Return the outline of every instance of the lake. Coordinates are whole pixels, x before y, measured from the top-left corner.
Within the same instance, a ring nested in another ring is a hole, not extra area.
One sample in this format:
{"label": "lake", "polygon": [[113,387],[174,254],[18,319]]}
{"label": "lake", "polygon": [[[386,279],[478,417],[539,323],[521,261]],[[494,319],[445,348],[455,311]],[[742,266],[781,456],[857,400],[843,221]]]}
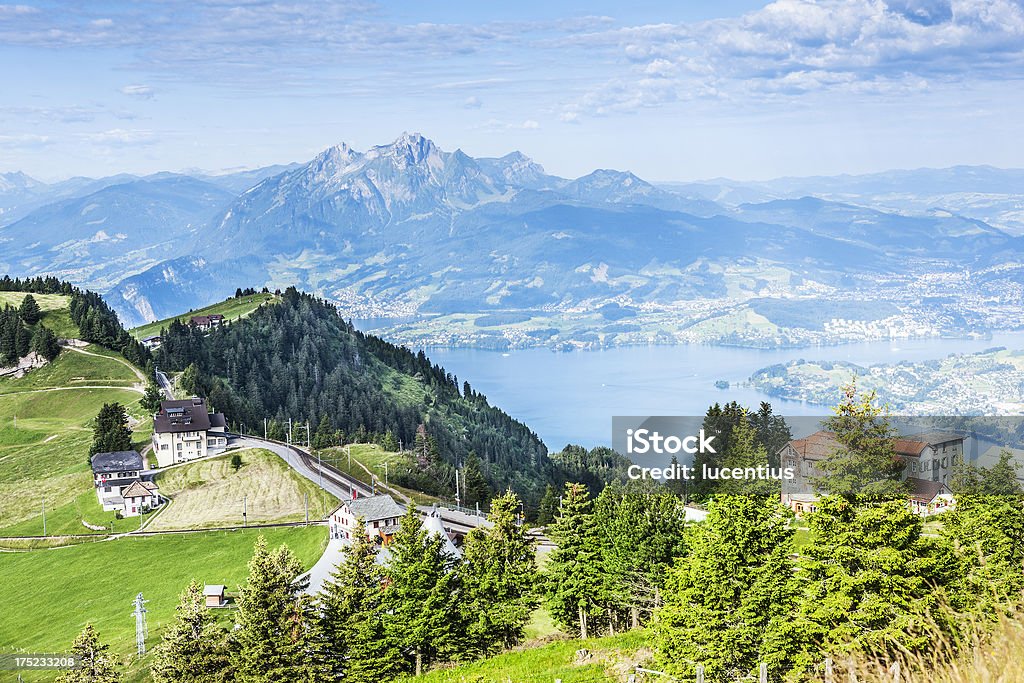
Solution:
{"label": "lake", "polygon": [[754,409],[763,400],[770,400],[777,412],[786,415],[827,415],[828,407],[772,398],[752,388],[734,386],[723,390],[715,388],[715,381],[744,382],[759,368],[798,359],[847,361],[862,365],[941,358],[953,353],[971,353],[997,346],[1024,348],[1024,333],[996,333],[989,339],[928,339],[867,342],[837,346],[766,350],[702,345],[620,347],[596,351],[554,352],[544,347],[506,352],[455,348],[424,348],[430,358],[488,397],[489,401],[534,429],[552,451],[570,443],[589,446],[610,445],[613,415],[703,415],[710,404],[735,400]]}

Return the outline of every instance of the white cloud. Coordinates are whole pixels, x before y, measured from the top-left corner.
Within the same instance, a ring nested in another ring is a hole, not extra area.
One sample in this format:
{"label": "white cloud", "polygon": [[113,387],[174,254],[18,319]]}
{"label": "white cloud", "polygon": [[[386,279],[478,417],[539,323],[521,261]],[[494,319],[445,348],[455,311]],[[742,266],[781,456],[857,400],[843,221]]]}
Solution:
{"label": "white cloud", "polygon": [[478,109],[482,107],[482,101],[477,96],[472,96],[465,99],[463,103],[463,107],[469,109]]}
{"label": "white cloud", "polygon": [[154,89],[148,85],[136,84],[132,84],[120,88],[120,92],[125,95],[141,99],[152,99],[155,95]]}

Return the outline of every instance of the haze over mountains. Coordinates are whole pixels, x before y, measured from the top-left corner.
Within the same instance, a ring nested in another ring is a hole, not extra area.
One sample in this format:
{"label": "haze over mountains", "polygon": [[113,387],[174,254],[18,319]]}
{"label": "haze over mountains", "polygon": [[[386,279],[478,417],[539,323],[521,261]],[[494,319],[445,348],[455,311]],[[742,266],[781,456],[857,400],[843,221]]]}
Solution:
{"label": "haze over mountains", "polygon": [[[794,329],[793,302],[836,301],[833,318],[870,320],[903,315],[942,332],[1009,325],[1012,294],[1020,291],[1024,224],[1024,171],[969,167],[749,183],[726,181],[654,185],[626,171],[599,170],[577,179],[560,179],[517,151],[500,158],[473,158],[458,150],[447,153],[419,134],[404,134],[392,143],[360,152],[342,144],[325,150],[309,162],[221,176],[169,174],[44,184],[20,174],[0,174],[0,270],[18,275],[53,273],[104,292],[127,324],[136,324],[222,299],[238,286],[297,286],[335,300],[354,317],[406,315],[469,327],[447,342],[521,345],[571,341],[594,345],[649,340],[792,343],[815,341]],[[438,342],[437,329],[395,325],[396,338]],[[749,326],[749,336],[731,340],[714,326],[731,320]],[[909,299],[902,283],[926,275],[937,284]],[[997,303],[999,314],[963,316],[980,297]],[[864,301],[886,300],[873,315]]]}

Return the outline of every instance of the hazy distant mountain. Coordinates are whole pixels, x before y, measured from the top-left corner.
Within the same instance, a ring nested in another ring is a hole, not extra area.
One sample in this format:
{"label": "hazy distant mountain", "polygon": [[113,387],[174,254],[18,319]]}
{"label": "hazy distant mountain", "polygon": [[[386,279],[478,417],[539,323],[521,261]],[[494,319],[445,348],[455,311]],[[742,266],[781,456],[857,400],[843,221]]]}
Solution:
{"label": "hazy distant mountain", "polygon": [[[708,182],[654,185],[627,171],[601,169],[575,179],[559,178],[518,151],[498,158],[472,158],[460,150],[447,152],[419,134],[404,134],[392,143],[360,152],[340,143],[304,163],[215,176],[163,174],[112,181],[79,179],[41,188],[21,176],[8,178],[9,194],[64,193],[69,196],[37,208],[0,230],[1,268],[16,274],[55,272],[106,292],[127,323],[147,321],[222,298],[239,286],[300,287],[328,297],[356,315],[487,313],[491,320],[522,320],[559,311],[605,320],[629,318],[639,305],[674,310],[684,301],[720,299],[715,315],[736,315],[740,325],[764,325],[763,311],[777,316],[780,306],[768,303],[746,313],[730,308],[756,296],[760,301],[869,288],[890,277],[913,278],[916,273],[979,271],[980,296],[1001,300],[1014,290],[1020,271],[990,267],[1020,262],[1023,240],[967,214],[929,206],[919,211],[879,207],[876,194],[839,198],[841,187],[860,187],[864,192],[902,183],[912,198],[911,186],[1011,188],[1017,171],[954,169],[835,179],[785,179],[763,183]],[[701,312],[683,314],[689,324],[700,324]],[[877,306],[881,318],[904,309]]]}
{"label": "hazy distant mountain", "polygon": [[217,210],[231,201],[234,195],[214,185],[188,177],[169,174],[158,178],[134,179],[107,186],[83,196],[57,201],[34,210],[23,218],[0,229],[0,242],[4,247],[0,270],[26,275],[50,273],[97,287],[107,288],[150,265],[175,256],[191,253],[203,238],[200,232]]}

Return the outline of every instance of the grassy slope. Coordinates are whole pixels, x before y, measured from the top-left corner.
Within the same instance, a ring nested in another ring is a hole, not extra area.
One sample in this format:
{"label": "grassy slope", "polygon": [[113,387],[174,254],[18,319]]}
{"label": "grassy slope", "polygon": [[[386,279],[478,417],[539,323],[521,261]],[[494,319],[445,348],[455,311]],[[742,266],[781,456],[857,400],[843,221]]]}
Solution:
{"label": "grassy slope", "polygon": [[[32,294],[42,312],[41,322],[49,328],[60,338],[77,338],[80,333],[78,328],[71,319],[68,310],[70,297],[62,295],[50,294]],[[0,309],[6,305],[19,306],[27,294],[20,292],[0,292]]]}
{"label": "grassy slope", "polygon": [[[253,542],[261,534],[272,548],[285,542],[308,568],[320,557],[328,539],[325,527],[301,527],[297,528],[200,533],[116,539],[51,550],[6,554],[0,562],[0,581],[5,593],[0,619],[0,641],[6,651],[64,652],[87,622],[93,622],[102,637],[123,657],[134,653],[134,619],[130,616],[135,595],[141,591],[148,602],[149,647],[159,642],[162,629],[172,619],[179,595],[190,580],[227,585],[230,596],[245,579]],[[131,664],[134,672],[127,680],[141,680],[149,659]],[[25,680],[50,680],[42,676]]]}
{"label": "grassy slope", "polygon": [[[369,485],[371,478],[367,470],[375,474],[379,482],[385,481],[385,470],[384,463],[387,462],[391,472],[397,467],[413,465],[411,455],[407,452],[396,452],[386,451],[374,444],[351,444],[350,446],[325,449],[320,453],[323,462],[331,465],[343,472]],[[435,496],[392,484],[391,487],[411,497],[419,504],[429,504],[438,500]],[[351,450],[351,468],[346,448]],[[361,463],[366,469],[359,467]]]}
{"label": "grassy slope", "polygon": [[[37,535],[42,532],[41,505],[44,496],[47,502],[47,533],[90,533],[80,522],[84,518],[92,524],[108,524],[114,514],[102,512],[93,492],[87,458],[91,435],[91,422],[104,402],[118,401],[127,406],[132,417],[141,421],[135,433],[136,442],[148,442],[150,425],[144,420],[144,412],[138,405],[139,393],[127,389],[135,380],[131,370],[115,360],[84,355],[65,350],[53,363],[18,380],[0,379],[0,535]],[[115,388],[90,389],[82,388],[54,391],[37,391],[41,389],[76,385],[107,385]]]}
{"label": "grassy slope", "polygon": [[[513,651],[487,659],[448,669],[441,669],[407,679],[416,683],[473,683],[546,682],[560,679],[565,683],[582,683],[602,680],[623,682],[635,666],[644,664],[649,657],[647,649],[649,634],[645,629],[611,637],[594,638],[583,641],[576,639],[566,639]],[[577,664],[576,651],[587,648],[593,657]]]}
{"label": "grassy slope", "polygon": [[243,496],[247,497],[247,518],[250,523],[267,522],[302,521],[305,515],[304,495],[308,495],[310,519],[323,519],[338,501],[294,471],[276,455],[263,449],[247,449],[236,452],[242,457],[243,465],[236,473],[230,465],[231,454],[174,468],[159,476],[158,482],[162,494],[172,497],[174,501],[154,519],[146,530],[193,528],[240,523]]}
{"label": "grassy slope", "polygon": [[273,294],[257,294],[236,299],[232,297],[224,301],[200,309],[162,320],[153,322],[134,328],[131,332],[138,339],[158,334],[162,328],[167,326],[172,320],[176,319],[186,322],[193,316],[198,315],[221,314],[228,320],[232,320],[247,316],[259,306],[277,299]]}

